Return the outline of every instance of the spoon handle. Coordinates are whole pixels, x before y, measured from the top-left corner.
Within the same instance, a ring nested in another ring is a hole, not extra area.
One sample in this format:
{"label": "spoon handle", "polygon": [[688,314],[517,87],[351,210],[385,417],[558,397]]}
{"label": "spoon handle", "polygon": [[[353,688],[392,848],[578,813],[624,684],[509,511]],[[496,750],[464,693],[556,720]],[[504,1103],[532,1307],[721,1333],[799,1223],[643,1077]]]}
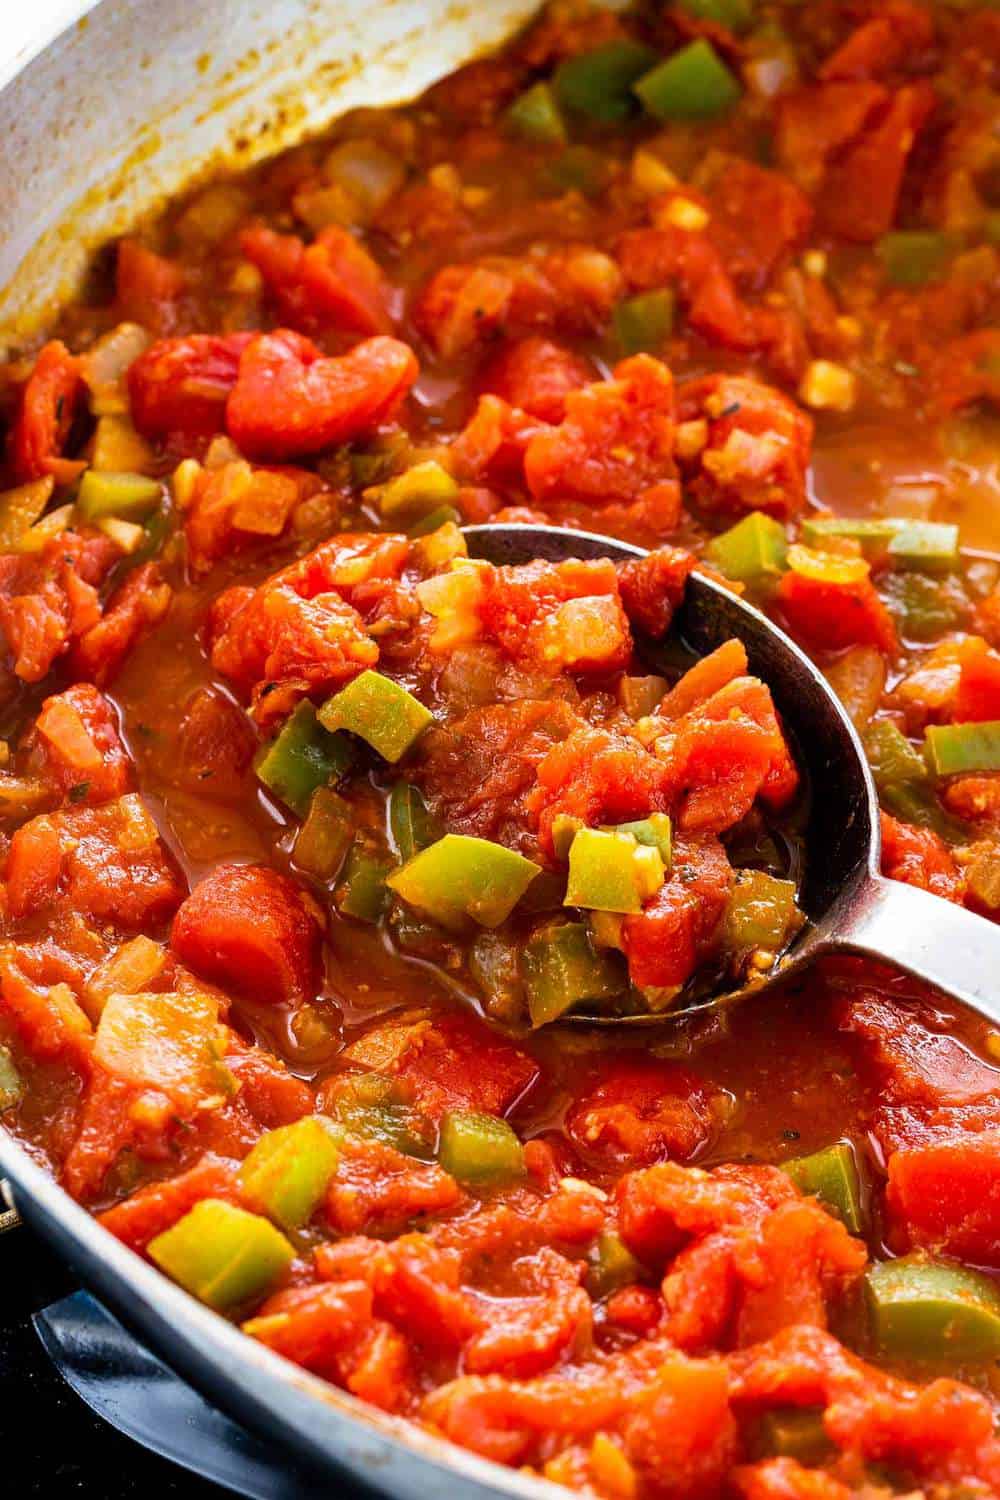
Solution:
{"label": "spoon handle", "polygon": [[1000,1026],[1000,926],[962,907],[916,887],[880,876],[867,880],[832,935],[833,946],[889,961],[968,1005],[984,1017]]}

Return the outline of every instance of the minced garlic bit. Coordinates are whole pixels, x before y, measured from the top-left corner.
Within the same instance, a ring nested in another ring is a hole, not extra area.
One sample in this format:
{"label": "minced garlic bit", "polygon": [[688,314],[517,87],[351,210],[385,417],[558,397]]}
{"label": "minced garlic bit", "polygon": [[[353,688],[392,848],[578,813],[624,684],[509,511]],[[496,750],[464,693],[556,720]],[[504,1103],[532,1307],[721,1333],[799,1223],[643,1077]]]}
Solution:
{"label": "minced garlic bit", "polygon": [[630,175],[633,188],[645,197],[655,197],[677,186],[679,181],[676,176],[666,164],[650,150],[640,147],[634,152],[631,163]]}
{"label": "minced garlic bit", "polygon": [[986,1049],[992,1059],[1000,1063],[1000,1032],[994,1031],[990,1031],[986,1038]]}
{"label": "minced garlic bit", "polygon": [[804,252],[801,258],[802,269],[809,275],[816,278],[823,278],[827,274],[828,266],[828,257],[826,252],[818,249],[811,249]]}
{"label": "minced garlic bit", "polygon": [[799,394],[803,402],[811,408],[847,412],[853,408],[856,398],[856,382],[853,373],[844,366],[825,360],[814,360],[809,365],[800,384]]}
{"label": "minced garlic bit", "polygon": [[441,163],[431,168],[428,173],[428,182],[434,189],[448,194],[453,197],[458,198],[462,190],[462,182],[457,168],[451,163]]}
{"label": "minced garlic bit", "polygon": [[704,418],[690,420],[678,425],[675,432],[675,452],[677,457],[683,460],[694,459],[706,447],[708,440],[708,423]]}
{"label": "minced garlic bit", "polygon": [[709,215],[706,209],[692,199],[677,196],[657,214],[658,222],[668,224],[687,231],[699,231],[705,229],[709,222]]}

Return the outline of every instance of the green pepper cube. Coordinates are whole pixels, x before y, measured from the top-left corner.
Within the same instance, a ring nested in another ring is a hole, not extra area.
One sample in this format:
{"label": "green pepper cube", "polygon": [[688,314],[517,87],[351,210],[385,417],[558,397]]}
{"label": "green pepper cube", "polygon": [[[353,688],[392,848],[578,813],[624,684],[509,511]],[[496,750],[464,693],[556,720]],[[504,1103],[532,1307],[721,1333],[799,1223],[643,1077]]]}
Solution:
{"label": "green pepper cube", "polygon": [[154,1263],[177,1283],[218,1312],[229,1311],[270,1292],[286,1272],[295,1255],[292,1244],[265,1218],[218,1199],[207,1199],[200,1202],[168,1230],[151,1241],[147,1250]]}
{"label": "green pepper cube", "polygon": [[349,741],[342,735],[332,734],[321,725],[311,703],[303,701],[296,707],[274,740],[262,748],[255,760],[255,769],[258,777],[279,799],[300,816],[306,816],[313,794],[318,788],[340,779],[352,765],[353,752]]}
{"label": "green pepper cube", "polygon": [[627,1247],[618,1232],[612,1229],[603,1229],[599,1235],[590,1258],[587,1273],[587,1287],[593,1297],[603,1299],[625,1286],[634,1284],[642,1278],[643,1269],[640,1263]]}
{"label": "green pepper cube", "polygon": [[359,736],[387,761],[395,763],[403,756],[433,719],[433,715],[417,699],[398,683],[370,668],[363,672],[338,693],[328,699],[319,711],[319,722],[330,731],[347,730]]}
{"label": "green pepper cube", "polygon": [[561,860],[568,860],[572,844],[577,834],[586,826],[582,818],[569,814],[557,814],[552,822],[551,833],[553,848],[556,857]]}
{"label": "green pepper cube", "polygon": [[626,355],[659,350],[673,332],[675,312],[675,295],[671,289],[666,288],[633,296],[618,303],[613,314],[614,327],[621,349]]}
{"label": "green pepper cube", "polygon": [[643,904],[662,886],[665,876],[663,860],[657,848],[639,844],[631,833],[585,828],[576,833],[569,850],[569,875],[565,905],[626,914],[640,912]]}
{"label": "green pepper cube", "polygon": [[954,248],[954,241],[948,234],[932,231],[895,231],[883,235],[876,245],[876,251],[888,283],[898,287],[919,287],[941,275]]}
{"label": "green pepper cube", "polygon": [[708,21],[725,28],[736,34],[741,34],[747,31],[754,22],[754,7],[750,0],[678,0],[679,8],[698,21]]}
{"label": "green pepper cube", "polygon": [[888,551],[891,559],[905,566],[933,572],[946,571],[956,568],[959,562],[959,528],[955,524],[912,520],[900,524],[889,544]]}
{"label": "green pepper cube", "polygon": [[1000,721],[979,722],[929,726],[925,732],[925,754],[928,766],[935,776],[944,777],[959,774],[1000,770]]}
{"label": "green pepper cube", "polygon": [[708,41],[702,38],[692,42],[643,75],[634,86],[634,91],[649,114],[660,120],[707,120],[722,114],[739,100],[742,92],[739,82]]}
{"label": "green pepper cube", "polygon": [[856,518],[823,516],[804,520],[802,528],[802,538],[805,544],[823,551],[824,542],[830,538],[848,539],[858,542],[865,557],[869,558],[881,556],[886,553],[894,537],[904,522],[889,518]]}
{"label": "green pepper cube", "polygon": [[441,1121],[438,1151],[438,1160],[443,1169],[459,1181],[475,1186],[497,1186],[517,1180],[525,1174],[524,1150],[516,1134],[507,1122],[493,1115],[460,1109],[452,1109],[445,1112]]}
{"label": "green pepper cube", "polygon": [[542,189],[554,188],[560,192],[575,191],[588,198],[596,197],[606,188],[613,174],[613,169],[607,155],[588,146],[579,144],[570,146],[545,163],[542,179]]}
{"label": "green pepper cube", "polygon": [[432,1158],[432,1126],[405,1098],[405,1087],[399,1079],[376,1072],[340,1078],[330,1104],[339,1128],[354,1136],[384,1143],[406,1155],[425,1160]]}
{"label": "green pepper cube", "polygon": [[391,898],[386,882],[393,865],[389,859],[355,843],[349,852],[341,881],[337,885],[334,898],[338,913],[369,924],[377,924],[387,911]]}
{"label": "green pepper cube", "polygon": [[624,676],[619,679],[617,694],[622,707],[631,718],[637,720],[653,714],[667,692],[669,684],[664,677],[654,674],[646,676]]}
{"label": "green pepper cube", "polygon": [[934,788],[926,782],[907,781],[895,783],[888,782],[878,786],[881,804],[894,816],[903,821],[930,828],[947,842],[958,844],[969,840],[968,826],[946,812]]}
{"label": "green pepper cube", "polygon": [[541,80],[527,89],[514,100],[507,111],[505,119],[508,130],[535,144],[550,145],[567,144],[567,130],[551,85]]}
{"label": "green pepper cube", "polygon": [[441,837],[443,832],[437,819],[432,816],[418,788],[407,782],[397,782],[390,792],[388,808],[389,826],[395,850],[403,862],[410,860],[423,849]]}
{"label": "green pepper cube", "polygon": [[318,1116],[308,1116],[291,1124],[271,1130],[260,1138],[241,1165],[240,1179],[249,1202],[286,1230],[300,1229],[311,1219],[337,1169],[339,1154],[337,1143],[327,1121]]}
{"label": "green pepper cube", "polygon": [[896,724],[889,720],[882,719],[872,722],[864,737],[865,750],[879,791],[901,784],[926,782],[927,778],[927,765],[921,753],[910,743]]}
{"label": "green pepper cube", "polygon": [[1000,1354],[1000,1289],[984,1274],[951,1263],[915,1254],[872,1266],[865,1276],[865,1290],[874,1342],[880,1354],[906,1360],[947,1361],[949,1365],[997,1359]]}
{"label": "green pepper cube", "polygon": [[82,519],[89,521],[110,517],[140,522],[162,502],[163,488],[159,481],[140,474],[99,471],[88,469],[81,479],[76,499],[76,507]]}
{"label": "green pepper cube", "polygon": [[582,1002],[604,1002],[622,994],[626,987],[626,980],[620,964],[612,955],[595,951],[585,924],[572,922],[543,928],[532,935],[523,952],[521,967],[531,1025],[537,1027],[548,1024]]}
{"label": "green pepper cube", "polygon": [[395,520],[403,516],[417,517],[454,502],[460,488],[457,482],[437,461],[429,460],[415,465],[381,487],[378,493],[378,501],[381,514],[386,520]]}
{"label": "green pepper cube", "polygon": [[443,526],[450,523],[458,525],[462,520],[460,512],[453,506],[441,506],[430,512],[408,527],[407,536],[411,539],[416,540],[432,534]]}
{"label": "green pepper cube", "polygon": [[961,600],[947,589],[947,580],[936,579],[917,570],[889,574],[884,585],[887,603],[900,620],[903,636],[918,641],[933,641],[945,631],[958,625],[966,604],[963,593]]}
{"label": "green pepper cube", "polygon": [[861,1179],[853,1150],[847,1142],[839,1142],[808,1156],[796,1158],[782,1163],[782,1167],[802,1193],[816,1197],[841,1220],[853,1234],[861,1234],[864,1224]]}
{"label": "green pepper cube", "polygon": [[24,1091],[23,1081],[8,1048],[0,1044],[0,1113],[12,1107],[20,1101]]}
{"label": "green pepper cube", "polygon": [[302,869],[319,880],[330,881],[337,875],[353,837],[350,805],[329,787],[319,787],[313,794],[308,813],[296,836],[293,847],[293,859]]}
{"label": "green pepper cube", "polygon": [[670,817],[663,813],[652,813],[646,819],[616,825],[611,831],[628,834],[635,838],[638,844],[654,848],[659,851],[666,871],[670,869],[672,860],[672,829]]}
{"label": "green pepper cube", "polygon": [[777,578],[784,569],[788,550],[788,543],[784,527],[777,520],[755,510],[713,540],[707,546],[705,554],[710,563],[729,578],[749,584],[756,584],[770,577]]}
{"label": "green pepper cube", "polygon": [[624,39],[609,42],[595,49],[564,61],[555,72],[553,84],[556,97],[564,108],[602,123],[614,123],[626,119],[633,111],[632,85],[653,66],[657,59],[656,51],[638,42]]}
{"label": "green pepper cube", "polygon": [[539,866],[514,851],[485,839],[464,835],[446,834],[389,875],[386,883],[401,899],[446,927],[461,928],[468,917],[486,927],[498,927],[508,916],[539,872]]}
{"label": "green pepper cube", "polygon": [[803,921],[796,900],[796,887],[793,881],[778,878],[763,871],[744,869],[736,872],[723,920],[723,942],[731,952],[761,949],[777,953],[784,947]]}
{"label": "green pepper cube", "polygon": [[795,1459],[801,1464],[809,1466],[819,1464],[831,1452],[833,1445],[825,1430],[822,1408],[810,1408],[784,1407],[766,1412],[761,1419],[757,1433],[757,1444],[761,1457],[785,1457]]}

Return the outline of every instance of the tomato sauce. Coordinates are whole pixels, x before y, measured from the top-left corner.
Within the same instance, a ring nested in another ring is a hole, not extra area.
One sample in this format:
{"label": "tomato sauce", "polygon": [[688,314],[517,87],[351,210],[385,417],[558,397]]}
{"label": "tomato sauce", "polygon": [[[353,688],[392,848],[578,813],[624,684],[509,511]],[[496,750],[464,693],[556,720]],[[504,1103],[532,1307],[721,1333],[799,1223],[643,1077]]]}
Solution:
{"label": "tomato sauce", "polygon": [[[670,623],[694,567],[759,603],[814,656],[863,735],[884,807],[883,870],[995,920],[1000,909],[1000,521],[996,459],[1000,389],[1000,23],[991,9],[895,0],[679,0],[618,13],[556,3],[500,54],[468,65],[408,107],[350,115],[331,133],[245,175],[204,184],[106,253],[45,344],[18,351],[0,371],[0,733],[0,1104],[4,1124],[122,1241],[285,1358],[472,1451],[606,1500],[963,1500],[1000,1494],[996,1372],[1000,1339],[1000,1034],[912,981],[861,960],[828,961],[776,994],[632,1033],[559,1024],[567,1014],[663,1012],[771,966],[797,933],[804,784],[772,704],[735,641],[696,663],[670,639]],[[491,520],[581,526],[651,548],[647,560],[492,568],[469,560],[460,526]],[[666,639],[654,664],[635,643]]]}

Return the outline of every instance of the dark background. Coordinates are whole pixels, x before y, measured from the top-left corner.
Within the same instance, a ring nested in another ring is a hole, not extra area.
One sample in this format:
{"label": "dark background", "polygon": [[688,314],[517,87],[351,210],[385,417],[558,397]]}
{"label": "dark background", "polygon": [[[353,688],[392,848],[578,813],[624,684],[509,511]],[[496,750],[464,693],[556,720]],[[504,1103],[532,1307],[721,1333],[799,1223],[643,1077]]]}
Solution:
{"label": "dark background", "polygon": [[0,1235],[0,1425],[3,1472],[14,1480],[19,1493],[51,1500],[71,1496],[78,1500],[162,1500],[223,1500],[230,1493],[151,1454],[94,1415],[58,1375],[41,1345],[31,1323],[31,1314],[77,1289],[76,1279],[33,1233],[23,1226]]}

